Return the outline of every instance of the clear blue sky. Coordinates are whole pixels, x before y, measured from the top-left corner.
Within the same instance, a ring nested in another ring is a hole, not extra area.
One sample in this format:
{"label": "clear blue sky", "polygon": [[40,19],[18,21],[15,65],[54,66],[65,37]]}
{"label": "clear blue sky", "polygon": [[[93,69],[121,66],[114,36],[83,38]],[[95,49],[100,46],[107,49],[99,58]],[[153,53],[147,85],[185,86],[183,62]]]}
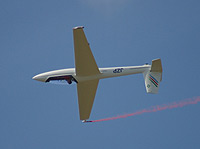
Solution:
{"label": "clear blue sky", "polygon": [[78,106],[76,90],[76,85],[65,86],[41,83],[30,79],[36,74],[51,70],[74,67],[74,58],[72,28],[80,25],[85,26],[85,32],[98,65],[100,67],[135,65],[142,65],[156,58],[161,58],[163,65],[163,80],[160,86],[159,94],[155,95],[147,94],[145,90],[143,76],[137,75],[101,80],[98,89],[91,116],[92,120],[115,116],[136,111],[153,106],[172,102],[200,95],[200,64],[199,60],[200,50],[200,0],[100,0],[75,0],[71,1],[63,0],[22,0],[18,1],[8,0],[0,2],[0,75],[1,79],[0,88],[0,149],[7,149],[64,149],[68,148],[99,149],[105,148],[110,149],[132,148],[145,149],[167,149],[171,148],[194,149],[200,149],[200,132],[200,104],[174,109],[140,115],[123,119],[96,123],[84,124],[79,121]]}

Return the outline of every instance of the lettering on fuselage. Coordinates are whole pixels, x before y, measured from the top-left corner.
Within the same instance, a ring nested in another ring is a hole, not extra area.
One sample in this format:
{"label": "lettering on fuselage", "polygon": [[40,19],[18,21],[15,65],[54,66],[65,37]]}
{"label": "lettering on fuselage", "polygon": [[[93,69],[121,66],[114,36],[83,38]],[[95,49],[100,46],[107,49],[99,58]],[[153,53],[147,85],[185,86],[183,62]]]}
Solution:
{"label": "lettering on fuselage", "polygon": [[123,70],[123,68],[118,68],[120,69],[116,69],[112,72],[115,73],[121,73]]}

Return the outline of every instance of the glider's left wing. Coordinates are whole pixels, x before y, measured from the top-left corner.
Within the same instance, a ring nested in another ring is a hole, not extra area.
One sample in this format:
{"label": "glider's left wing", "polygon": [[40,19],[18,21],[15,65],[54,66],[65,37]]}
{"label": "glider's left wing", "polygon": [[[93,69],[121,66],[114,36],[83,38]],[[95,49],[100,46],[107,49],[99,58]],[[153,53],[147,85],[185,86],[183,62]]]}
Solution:
{"label": "glider's left wing", "polygon": [[97,88],[99,80],[92,80],[90,81],[80,82],[77,84],[78,100],[79,104],[79,108],[80,120],[84,120],[89,119],[93,104]]}

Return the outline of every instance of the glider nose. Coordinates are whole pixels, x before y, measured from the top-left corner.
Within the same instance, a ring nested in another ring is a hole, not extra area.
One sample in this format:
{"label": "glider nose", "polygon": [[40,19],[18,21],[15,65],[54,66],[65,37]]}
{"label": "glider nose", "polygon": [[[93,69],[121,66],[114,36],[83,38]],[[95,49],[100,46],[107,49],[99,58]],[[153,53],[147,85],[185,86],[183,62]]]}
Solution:
{"label": "glider nose", "polygon": [[44,76],[40,74],[35,76],[31,79],[43,82],[47,81],[46,80],[46,76],[45,78]]}

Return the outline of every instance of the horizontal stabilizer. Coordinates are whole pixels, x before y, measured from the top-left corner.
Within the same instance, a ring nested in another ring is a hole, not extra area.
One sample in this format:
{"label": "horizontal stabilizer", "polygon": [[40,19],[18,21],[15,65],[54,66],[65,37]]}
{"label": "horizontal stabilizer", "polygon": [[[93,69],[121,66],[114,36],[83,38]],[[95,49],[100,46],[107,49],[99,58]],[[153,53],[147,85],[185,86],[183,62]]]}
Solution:
{"label": "horizontal stabilizer", "polygon": [[162,68],[161,59],[154,59],[156,60],[152,60],[151,71],[152,72],[161,72],[162,74]]}

